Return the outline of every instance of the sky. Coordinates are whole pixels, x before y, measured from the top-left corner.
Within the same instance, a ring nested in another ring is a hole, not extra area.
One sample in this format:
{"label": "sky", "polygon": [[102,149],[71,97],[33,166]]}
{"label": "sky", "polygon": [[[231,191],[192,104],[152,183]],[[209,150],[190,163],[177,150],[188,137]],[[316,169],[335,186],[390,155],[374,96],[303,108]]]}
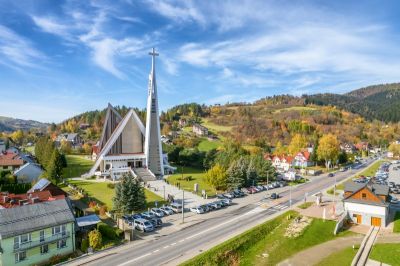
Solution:
{"label": "sky", "polygon": [[367,85],[400,82],[400,1],[283,1],[199,1],[139,0],[56,0],[0,0],[0,115],[44,122],[59,122],[82,112],[105,108],[107,103],[142,108],[146,107],[147,85],[152,60],[148,53],[154,46],[160,54],[157,58],[156,68],[160,109],[164,110],[177,104],[193,102],[208,104],[235,102],[251,102],[260,98],[280,94],[298,95],[328,92],[344,93]]}

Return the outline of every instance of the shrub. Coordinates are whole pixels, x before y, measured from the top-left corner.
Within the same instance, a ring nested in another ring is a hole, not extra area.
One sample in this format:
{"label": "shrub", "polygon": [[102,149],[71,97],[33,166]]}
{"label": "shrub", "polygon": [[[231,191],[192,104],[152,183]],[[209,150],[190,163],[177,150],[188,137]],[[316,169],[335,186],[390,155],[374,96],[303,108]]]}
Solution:
{"label": "shrub", "polygon": [[108,183],[107,186],[108,188],[113,189],[115,188],[115,184],[111,183]]}
{"label": "shrub", "polygon": [[59,254],[57,254],[53,256],[49,259],[50,264],[53,265],[60,263],[63,257]]}
{"label": "shrub", "polygon": [[90,209],[91,208],[94,209],[98,206],[97,205],[96,201],[90,201],[88,205]]}
{"label": "shrub", "polygon": [[102,235],[97,229],[93,229],[95,230],[90,231],[88,235],[89,237],[89,244],[93,249],[97,249],[101,247],[102,243]]}
{"label": "shrub", "polygon": [[116,236],[116,232],[113,227],[112,227],[105,223],[101,222],[97,224],[97,228],[102,235],[106,238],[112,240],[116,239],[117,235]]}
{"label": "shrub", "polygon": [[107,210],[108,210],[106,205],[102,205],[99,209],[99,213],[102,217],[103,216],[106,214]]}
{"label": "shrub", "polygon": [[88,247],[89,245],[89,243],[88,238],[87,240],[86,238],[82,240],[81,247],[81,251],[83,252],[87,252]]}
{"label": "shrub", "polygon": [[118,238],[122,238],[124,235],[124,231],[121,229],[117,228],[115,231],[115,233]]}

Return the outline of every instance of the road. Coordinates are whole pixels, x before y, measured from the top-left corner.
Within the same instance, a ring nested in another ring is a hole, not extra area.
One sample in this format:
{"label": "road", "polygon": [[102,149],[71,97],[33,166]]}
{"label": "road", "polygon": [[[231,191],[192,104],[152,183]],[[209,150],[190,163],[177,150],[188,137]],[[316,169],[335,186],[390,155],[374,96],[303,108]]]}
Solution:
{"label": "road", "polygon": [[[281,198],[278,200],[268,202],[268,207],[262,206],[264,202],[260,202],[260,197],[255,198],[254,202],[212,218],[208,219],[176,232],[145,243],[134,245],[125,245],[100,254],[77,260],[69,264],[72,265],[111,265],[115,266],[140,265],[175,265],[202,252],[203,251],[252,227],[276,216],[289,209],[290,204],[289,199],[291,195],[293,205],[304,200],[305,193],[311,195],[334,185],[334,177],[329,178],[325,176],[321,176],[312,181],[296,187],[292,189],[288,188],[280,194]],[[368,160],[359,168],[337,173],[336,177],[337,183],[355,174],[373,162],[372,160]]]}

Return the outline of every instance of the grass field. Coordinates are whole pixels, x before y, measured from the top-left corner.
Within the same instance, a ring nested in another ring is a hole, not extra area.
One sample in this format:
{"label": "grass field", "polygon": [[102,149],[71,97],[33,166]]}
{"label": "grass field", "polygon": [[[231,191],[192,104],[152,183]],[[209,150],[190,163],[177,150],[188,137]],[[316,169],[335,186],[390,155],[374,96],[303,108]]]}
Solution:
{"label": "grass field", "polygon": [[67,163],[67,167],[63,169],[63,178],[79,177],[83,174],[89,171],[92,166],[95,163],[81,155],[66,155]]}
{"label": "grass field", "polygon": [[[284,235],[289,224],[299,215],[297,212],[291,211],[284,214],[272,220],[268,221],[229,240],[213,248],[182,264],[183,265],[275,265],[281,261],[286,259],[300,251],[305,249],[347,234],[346,232],[334,237],[333,232],[335,225],[334,221],[324,221],[321,219],[314,219],[309,226],[305,228],[301,235],[295,238],[289,238]],[[287,220],[288,214],[291,214],[291,218]]]}
{"label": "grass field", "polygon": [[209,121],[208,119],[204,118],[202,120],[202,125],[215,132],[215,133],[222,132],[227,132],[231,131],[233,127],[231,126],[226,126],[218,125]]}
{"label": "grass field", "polygon": [[315,265],[318,266],[347,266],[351,265],[351,263],[359,248],[353,249],[351,246],[340,251],[332,253],[332,254],[325,258],[317,264]]}
{"label": "grass field", "polygon": [[298,208],[302,209],[306,209],[310,207],[315,203],[311,202],[306,202],[304,203],[303,203],[297,206]]}
{"label": "grass field", "polygon": [[394,266],[399,266],[400,264],[400,244],[398,243],[387,243],[383,244],[375,244],[372,249],[371,253],[369,257],[371,259],[381,262]]}
{"label": "grass field", "polygon": [[211,141],[205,138],[203,138],[200,143],[199,142],[198,149],[201,151],[208,151],[212,149],[216,149],[222,145],[222,144],[219,140]]}
{"label": "grass field", "polygon": [[[168,177],[168,180],[170,184],[175,185],[179,182],[182,188],[187,191],[193,192],[195,183],[199,184],[199,190],[198,194],[201,195],[201,190],[205,190],[208,195],[208,196],[212,196],[216,194],[214,189],[205,182],[205,171],[202,169],[191,167],[183,167],[183,181],[182,179],[181,168],[179,165],[176,173]],[[190,175],[192,180],[188,181],[184,179]]]}
{"label": "grass field", "polygon": [[394,233],[400,233],[400,212],[396,212],[394,219],[394,223],[393,230]]}
{"label": "grass field", "polygon": [[291,106],[293,107],[289,107],[276,110],[275,113],[278,113],[284,111],[313,111],[317,109],[313,107],[301,106]]}
{"label": "grass field", "polygon": [[[87,192],[89,196],[95,199],[102,204],[108,205],[106,206],[112,209],[112,199],[114,196],[114,189],[108,187],[106,182],[96,182],[76,180],[69,180],[68,182],[82,188]],[[165,203],[162,197],[160,197],[154,193],[146,189],[145,188],[145,193],[147,204],[147,208],[153,208],[156,200],[159,204],[158,207]],[[64,188],[64,190],[69,191],[68,187]]]}

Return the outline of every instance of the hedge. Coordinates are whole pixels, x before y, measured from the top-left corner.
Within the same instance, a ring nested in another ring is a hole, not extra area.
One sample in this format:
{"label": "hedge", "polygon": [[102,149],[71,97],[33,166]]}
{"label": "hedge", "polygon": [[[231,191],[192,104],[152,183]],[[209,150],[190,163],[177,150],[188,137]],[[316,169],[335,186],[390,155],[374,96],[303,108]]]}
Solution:
{"label": "hedge", "polygon": [[97,228],[104,237],[110,240],[115,240],[122,237],[123,235],[123,230],[109,226],[109,225],[103,222],[101,222],[97,224]]}
{"label": "hedge", "polygon": [[8,192],[18,194],[25,193],[30,189],[32,185],[29,183],[19,183],[17,184],[4,184],[0,185],[0,191],[4,192]]}

